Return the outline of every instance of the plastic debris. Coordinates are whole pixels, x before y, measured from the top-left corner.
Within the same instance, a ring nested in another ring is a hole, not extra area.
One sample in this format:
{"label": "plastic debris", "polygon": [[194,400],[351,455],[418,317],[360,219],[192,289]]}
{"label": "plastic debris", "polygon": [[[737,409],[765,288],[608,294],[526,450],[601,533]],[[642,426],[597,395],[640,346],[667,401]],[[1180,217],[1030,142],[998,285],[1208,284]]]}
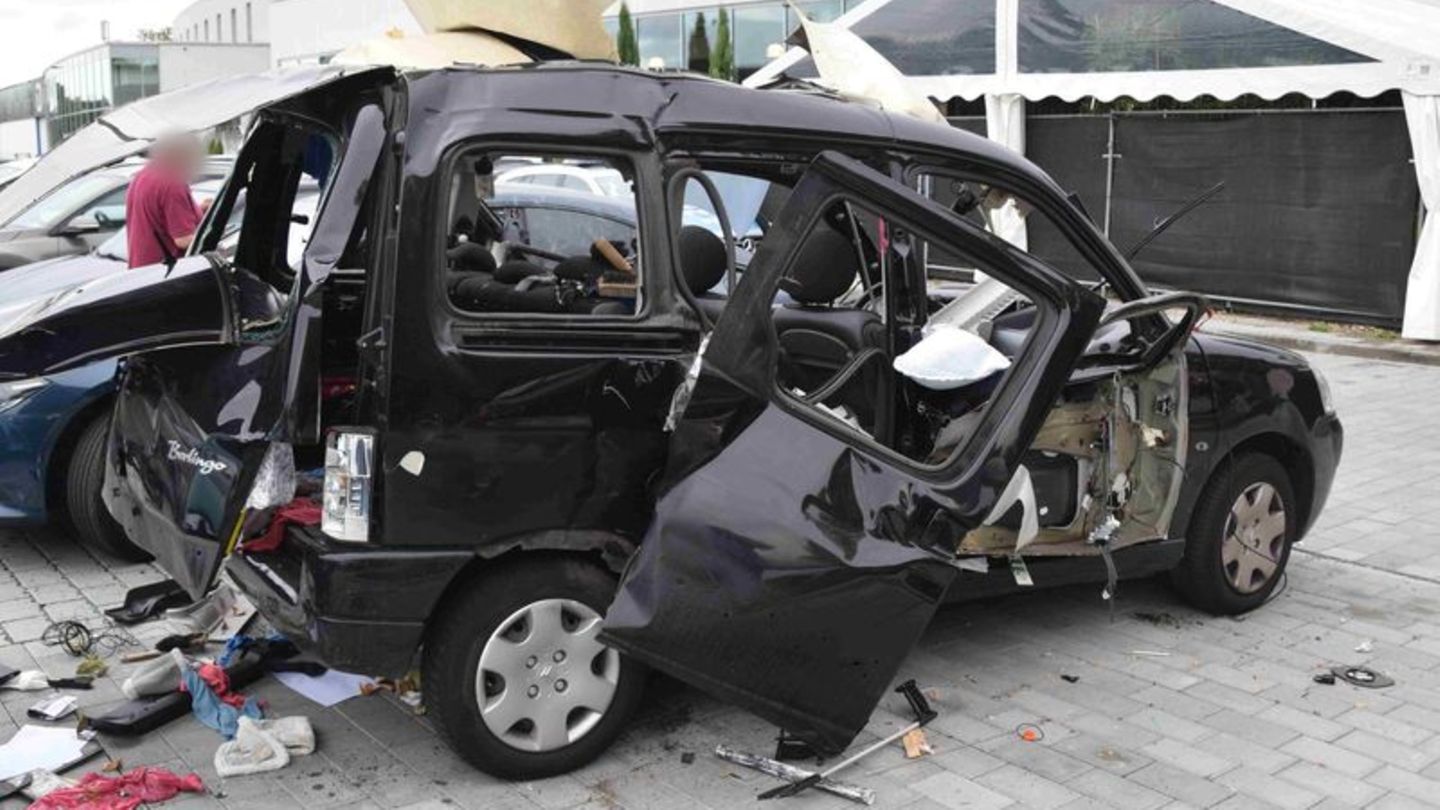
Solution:
{"label": "plastic debris", "polygon": [[1044,740],[1045,736],[1043,729],[1038,725],[1027,723],[1022,723],[1014,729],[1017,737],[1026,742],[1039,742]]}
{"label": "plastic debris", "polygon": [[1334,676],[1354,686],[1373,689],[1384,688],[1395,685],[1395,680],[1375,670],[1361,666],[1335,666],[1330,669]]}
{"label": "plastic debris", "polygon": [[133,700],[146,696],[161,695],[176,691],[179,685],[181,669],[186,666],[186,661],[182,653],[173,649],[169,654],[164,655],[135,670],[121,685],[121,690],[124,695]]}
{"label": "plastic debris", "polygon": [[315,736],[308,717],[298,716],[257,721],[247,716],[241,716],[234,740],[220,745],[215,754],[214,763],[217,772],[222,778],[278,770],[288,765],[293,756],[307,755],[315,751]]}
{"label": "plastic debris", "polygon": [[916,759],[922,756],[934,753],[923,728],[917,728],[904,735],[901,740],[907,759]]}
{"label": "plastic debris", "polygon": [[1354,652],[1364,654],[1373,652],[1373,642],[1367,638],[1354,647]]}
{"label": "plastic debris", "polygon": [[42,700],[27,709],[27,716],[33,719],[56,721],[73,713],[77,706],[77,699],[70,695],[56,695]]}

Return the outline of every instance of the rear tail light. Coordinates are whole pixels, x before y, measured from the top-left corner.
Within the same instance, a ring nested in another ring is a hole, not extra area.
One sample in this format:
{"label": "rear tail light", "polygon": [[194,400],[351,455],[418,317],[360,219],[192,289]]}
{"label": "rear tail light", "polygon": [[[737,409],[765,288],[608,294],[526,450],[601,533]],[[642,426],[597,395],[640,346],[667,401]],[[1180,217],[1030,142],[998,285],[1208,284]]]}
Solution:
{"label": "rear tail light", "polygon": [[327,434],[323,491],[322,532],[335,540],[351,542],[367,542],[371,515],[372,477],[375,436],[371,433],[340,429]]}

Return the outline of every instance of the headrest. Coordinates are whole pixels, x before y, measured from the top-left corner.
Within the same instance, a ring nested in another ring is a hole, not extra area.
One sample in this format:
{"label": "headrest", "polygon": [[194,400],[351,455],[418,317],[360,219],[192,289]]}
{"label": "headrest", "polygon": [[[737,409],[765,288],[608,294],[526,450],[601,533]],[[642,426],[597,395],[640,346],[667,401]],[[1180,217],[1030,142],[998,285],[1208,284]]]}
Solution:
{"label": "headrest", "polygon": [[847,292],[854,283],[859,271],[857,252],[852,241],[828,225],[822,223],[806,237],[787,275],[780,283],[780,288],[800,304],[819,305],[832,303]]}
{"label": "headrest", "polygon": [[727,258],[723,239],[701,226],[687,225],[681,228],[678,237],[678,247],[681,271],[690,290],[695,296],[707,292],[719,283],[727,271]]}
{"label": "headrest", "polygon": [[517,259],[510,259],[498,267],[495,271],[495,279],[500,282],[513,285],[518,283],[527,277],[543,275],[547,272],[544,268],[528,261]]}
{"label": "headrest", "polygon": [[497,268],[497,263],[492,253],[483,246],[469,242],[462,242],[447,251],[447,257],[451,264],[451,269],[458,272],[485,272],[494,273]]}

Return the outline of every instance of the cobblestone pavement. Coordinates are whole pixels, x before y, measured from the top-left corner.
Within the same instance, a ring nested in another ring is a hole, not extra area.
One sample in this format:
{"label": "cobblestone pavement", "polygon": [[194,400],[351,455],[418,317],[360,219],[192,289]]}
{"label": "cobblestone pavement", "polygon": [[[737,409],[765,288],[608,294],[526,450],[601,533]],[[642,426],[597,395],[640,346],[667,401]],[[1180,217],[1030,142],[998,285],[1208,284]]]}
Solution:
{"label": "cobblestone pavement", "polygon": [[[1113,618],[1090,586],[943,609],[900,673],[925,685],[940,713],[929,732],[935,755],[909,761],[894,747],[858,765],[846,778],[875,789],[884,808],[1281,808],[1420,807],[1440,805],[1440,542],[1434,537],[1439,441],[1424,418],[1440,389],[1440,370],[1320,356],[1316,362],[1330,375],[1349,433],[1340,485],[1310,552],[1293,555],[1287,588],[1267,607],[1239,621],[1205,616],[1185,608],[1160,582],[1126,583]],[[534,783],[506,784],[468,769],[437,739],[424,718],[388,696],[358,697],[323,711],[269,678],[248,690],[267,700],[272,715],[308,714],[318,730],[319,751],[274,774],[220,780],[209,763],[220,738],[188,717],[136,740],[105,738],[107,753],[130,767],[148,764],[199,772],[213,793],[170,804],[237,807],[718,808],[747,805],[773,781],[714,759],[716,743],[764,753],[773,746],[773,729],[758,719],[663,678],[652,682],[645,709],[630,731],[597,763],[570,776]],[[150,566],[116,566],[51,533],[0,533],[0,663],[68,675],[75,660],[37,640],[46,622],[66,617],[99,622],[98,608],[115,604],[129,587],[158,578]],[[1313,673],[1338,662],[1368,663],[1395,677],[1398,685],[1381,691],[1314,684]],[[0,692],[0,740],[8,739],[37,695]],[[893,695],[884,701],[861,740],[877,738],[906,722],[903,700]],[[91,709],[117,702],[121,667],[81,699]],[[816,794],[787,801],[796,808],[850,807],[840,800]],[[1025,743],[1014,730],[1027,722],[1042,728],[1044,740]]]}

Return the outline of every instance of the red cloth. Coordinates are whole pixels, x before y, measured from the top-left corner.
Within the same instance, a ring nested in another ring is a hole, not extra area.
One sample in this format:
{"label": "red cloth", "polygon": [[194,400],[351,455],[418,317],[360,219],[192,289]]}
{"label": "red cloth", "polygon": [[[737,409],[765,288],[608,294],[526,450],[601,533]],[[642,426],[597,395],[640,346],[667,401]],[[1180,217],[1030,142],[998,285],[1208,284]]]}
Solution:
{"label": "red cloth", "polygon": [[[195,671],[203,681],[207,684],[218,699],[227,704],[238,709],[245,705],[246,699],[244,695],[231,692],[227,674],[223,668],[213,663],[208,663],[197,666]],[[187,692],[183,679],[180,684],[179,691]]]}
{"label": "red cloth", "polygon": [[272,552],[278,549],[283,542],[285,527],[290,524],[309,526],[318,525],[323,517],[321,505],[308,498],[301,497],[294,500],[278,509],[272,518],[271,523],[264,535],[243,542],[240,546],[241,552]]}
{"label": "red cloth", "polygon": [[140,767],[114,777],[92,772],[84,775],[77,786],[52,791],[30,805],[28,810],[133,810],[143,803],[163,802],[182,792],[200,793],[205,789],[201,778],[193,773],[182,777],[162,768]]}
{"label": "red cloth", "polygon": [[[129,186],[126,197],[126,218],[129,267],[134,268],[164,262],[167,249],[171,258],[178,258],[184,253],[175,240],[194,234],[202,217],[186,180],[169,168],[152,162],[137,173]],[[160,239],[166,240],[163,248]]]}

